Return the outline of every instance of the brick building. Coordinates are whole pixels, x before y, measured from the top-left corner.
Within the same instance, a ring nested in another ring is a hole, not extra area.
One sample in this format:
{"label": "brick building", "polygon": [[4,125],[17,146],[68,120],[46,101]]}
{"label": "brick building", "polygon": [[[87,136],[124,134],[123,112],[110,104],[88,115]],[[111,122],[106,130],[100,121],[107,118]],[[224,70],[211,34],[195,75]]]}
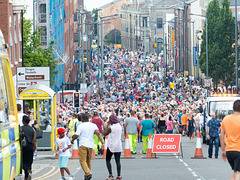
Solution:
{"label": "brick building", "polygon": [[21,22],[21,11],[24,10],[24,1],[22,0],[0,0],[0,29],[2,30],[3,34],[5,40],[8,45],[8,50],[11,66],[13,77],[15,87],[16,85],[16,67],[21,66],[22,66],[22,43]]}
{"label": "brick building", "polygon": [[[116,14],[121,14],[121,6],[125,4],[131,4],[131,1],[129,0],[113,0],[113,1],[99,8],[102,11],[98,11],[98,16],[101,17],[110,16]],[[103,25],[103,35],[105,38],[105,35],[109,33],[111,30],[115,29],[121,31],[121,20],[120,18],[116,19],[111,18],[113,19],[108,22],[112,22],[111,23]]]}

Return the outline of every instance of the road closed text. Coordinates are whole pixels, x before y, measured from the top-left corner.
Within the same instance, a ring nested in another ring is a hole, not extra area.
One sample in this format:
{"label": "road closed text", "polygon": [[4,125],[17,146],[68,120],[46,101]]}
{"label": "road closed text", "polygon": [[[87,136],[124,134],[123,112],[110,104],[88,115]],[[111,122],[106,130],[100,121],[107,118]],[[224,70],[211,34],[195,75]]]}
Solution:
{"label": "road closed text", "polygon": [[153,149],[153,153],[168,153],[168,152],[172,153],[179,152],[179,148],[180,144],[181,136],[180,134],[174,134],[170,135],[162,134],[158,134],[154,136]]}
{"label": "road closed text", "polygon": [[176,149],[176,145],[158,145],[157,144],[156,149]]}

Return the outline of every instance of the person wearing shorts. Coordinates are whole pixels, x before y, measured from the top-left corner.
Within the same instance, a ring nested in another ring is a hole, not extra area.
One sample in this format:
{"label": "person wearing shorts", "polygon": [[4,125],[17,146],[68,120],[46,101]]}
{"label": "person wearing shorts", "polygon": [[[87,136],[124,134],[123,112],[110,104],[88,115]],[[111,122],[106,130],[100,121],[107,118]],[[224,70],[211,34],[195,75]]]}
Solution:
{"label": "person wearing shorts", "polygon": [[231,178],[231,180],[239,180],[240,178],[240,100],[236,100],[233,105],[233,109],[234,113],[225,117],[222,122],[221,129],[220,139],[222,152],[222,158],[225,162],[227,159],[231,167],[234,172]]}
{"label": "person wearing shorts", "polygon": [[57,154],[59,154],[59,166],[62,180],[66,180],[66,178],[64,176],[64,171],[66,171],[69,176],[69,177],[73,179],[74,177],[75,176],[71,175],[69,169],[67,167],[68,162],[70,154],[70,153],[69,149],[71,148],[71,144],[70,140],[66,135],[65,137],[65,132],[66,132],[64,128],[59,128],[58,130],[58,134],[59,136],[56,141],[57,147]]}

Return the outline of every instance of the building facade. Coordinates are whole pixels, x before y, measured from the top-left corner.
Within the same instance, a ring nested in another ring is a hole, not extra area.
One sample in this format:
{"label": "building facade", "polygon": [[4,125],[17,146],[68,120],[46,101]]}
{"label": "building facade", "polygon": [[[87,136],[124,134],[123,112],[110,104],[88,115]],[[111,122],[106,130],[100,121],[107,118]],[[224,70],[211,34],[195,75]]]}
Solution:
{"label": "building facade", "polygon": [[165,41],[166,51],[166,59],[169,66],[173,57],[173,52],[174,46],[171,42],[172,38],[171,37],[172,32],[175,28],[174,17],[174,10],[179,7],[183,7],[182,1],[175,0],[161,1],[161,2],[153,0],[152,2],[144,1],[140,3],[136,3],[132,4],[124,5],[121,8],[122,15],[121,19],[122,25],[122,47],[129,50],[139,51],[144,51],[146,45],[146,53],[156,53],[160,56],[164,55],[163,54],[163,41]]}
{"label": "building facade", "polygon": [[[121,6],[125,4],[131,4],[131,0],[113,0],[113,1],[99,8],[101,10],[99,11],[98,12],[98,16],[101,17],[111,16],[117,14],[119,14],[120,16],[121,10]],[[105,37],[110,31],[115,29],[120,31],[121,33],[121,27],[122,29],[121,22],[121,18],[117,17],[119,18],[111,18],[111,20],[107,21],[112,23],[107,23],[103,25],[103,37]]]}
{"label": "building facade", "polygon": [[8,51],[11,68],[13,76],[14,85],[16,88],[16,71],[18,66],[22,66],[22,29],[21,31],[22,25],[21,21],[22,13],[23,9],[24,11],[24,1],[20,0],[0,0],[0,20],[1,18],[0,29],[2,30],[5,41],[8,45]]}

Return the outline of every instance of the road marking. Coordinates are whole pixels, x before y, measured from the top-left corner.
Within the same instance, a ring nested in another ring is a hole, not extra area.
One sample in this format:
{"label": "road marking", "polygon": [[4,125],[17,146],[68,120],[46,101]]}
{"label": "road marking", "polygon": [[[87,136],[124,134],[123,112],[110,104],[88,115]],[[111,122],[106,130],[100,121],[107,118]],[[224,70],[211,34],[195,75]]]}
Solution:
{"label": "road marking", "polygon": [[192,172],[192,169],[190,168],[186,168],[191,172]]}
{"label": "road marking", "polygon": [[50,177],[58,173],[57,169],[59,168],[57,167],[51,167],[51,170],[47,173],[39,177],[35,178],[32,179],[35,180],[41,180],[47,177]]}
{"label": "road marking", "polygon": [[192,173],[194,177],[198,177],[198,175],[194,172],[192,172]]}
{"label": "road marking", "polygon": [[181,162],[183,162],[183,160],[181,159],[178,160]]}
{"label": "road marking", "polygon": [[183,164],[187,167],[188,166],[187,163],[186,164],[183,160]]}
{"label": "road marking", "polygon": [[74,171],[75,172],[71,174],[74,176],[81,170],[81,167],[79,167]]}

